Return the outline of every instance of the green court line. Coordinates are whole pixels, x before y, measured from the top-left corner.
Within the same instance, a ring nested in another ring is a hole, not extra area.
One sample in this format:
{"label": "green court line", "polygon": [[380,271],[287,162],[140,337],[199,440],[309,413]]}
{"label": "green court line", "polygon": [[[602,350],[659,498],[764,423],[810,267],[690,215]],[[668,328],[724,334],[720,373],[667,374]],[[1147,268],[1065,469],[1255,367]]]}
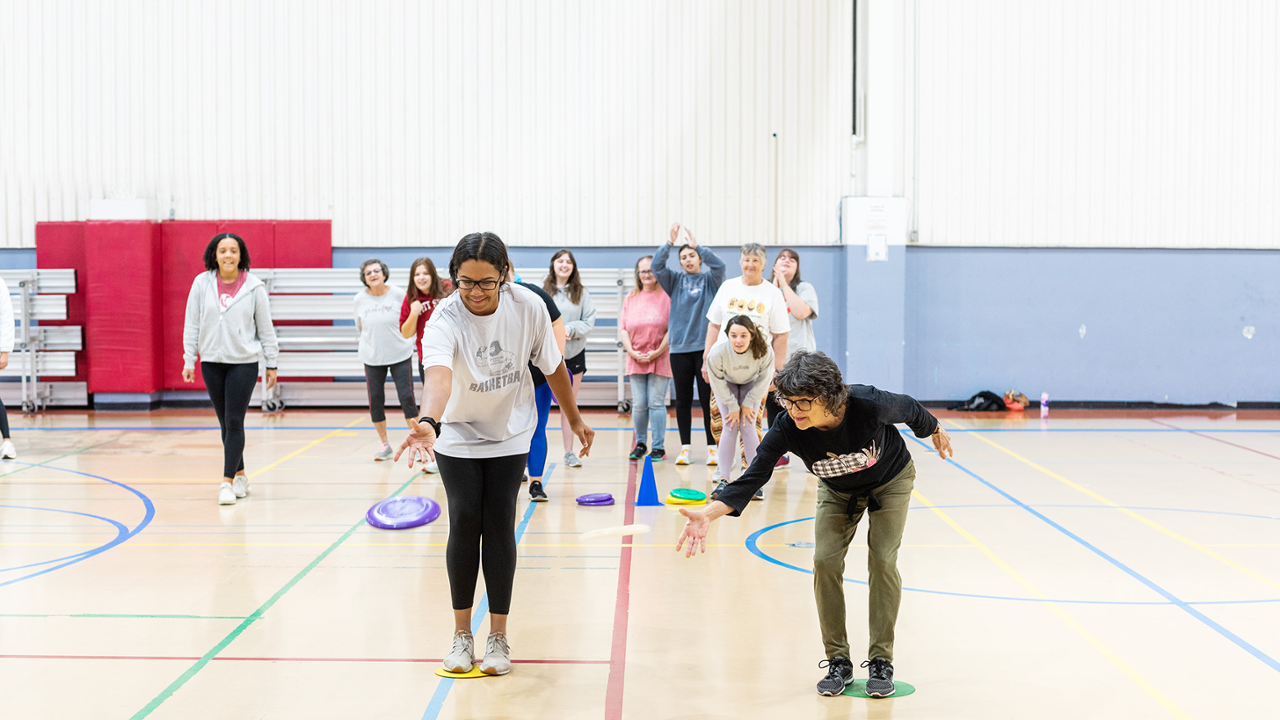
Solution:
{"label": "green court line", "polygon": [[189,619],[212,620],[244,620],[248,616],[214,616],[192,615],[158,614],[109,614],[83,613],[81,614],[0,614],[0,618],[87,618],[110,619]]}
{"label": "green court line", "polygon": [[[310,572],[367,522],[363,517],[306,566],[261,606],[245,619],[225,637],[205,654],[142,709],[133,715],[130,720],[140,720],[147,717],[201,670],[218,654],[237,638]],[[398,495],[419,478],[415,475],[398,488],[390,497],[394,497]]]}

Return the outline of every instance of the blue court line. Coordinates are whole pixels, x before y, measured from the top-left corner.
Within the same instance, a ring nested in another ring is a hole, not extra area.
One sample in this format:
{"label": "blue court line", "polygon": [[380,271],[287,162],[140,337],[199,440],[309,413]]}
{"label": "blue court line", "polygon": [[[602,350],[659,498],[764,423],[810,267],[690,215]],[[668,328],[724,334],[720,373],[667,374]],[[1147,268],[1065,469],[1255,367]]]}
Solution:
{"label": "blue court line", "polygon": [[[1273,669],[1280,673],[1280,662],[1263,652],[1162,587],[1049,518],[1017,498],[993,484],[957,462],[952,457],[944,461],[949,463],[1068,537],[1085,547],[1172,603]],[[933,448],[913,435],[909,438],[933,453]]]}
{"label": "blue court line", "polygon": [[[22,509],[62,513],[82,516],[91,518],[111,524],[116,528],[116,540],[119,540],[128,534],[128,527],[112,519],[87,513],[49,508],[13,505],[0,505],[0,508]],[[82,552],[25,565],[4,568],[0,568],[0,573],[40,566],[80,557],[93,551],[92,550]],[[19,533],[27,536],[33,533]],[[67,533],[53,533],[57,534],[69,534]]]}
{"label": "blue court line", "polygon": [[[421,720],[436,720],[455,681],[455,678],[441,678],[433,695],[423,715]],[[473,614],[471,629],[473,638],[478,635],[482,622],[488,610],[487,590],[479,602]],[[521,522],[516,530],[515,539],[518,546],[530,521],[534,510],[539,503],[529,502]],[[548,465],[544,477],[544,483],[552,474],[556,466],[554,462]]]}
{"label": "blue court line", "polygon": [[135,495],[143,502],[145,509],[144,517],[138,525],[110,542],[81,554],[72,556],[66,562],[17,578],[0,583],[2,587],[45,574],[82,561],[115,547],[135,536],[148,526],[155,515],[155,507],[149,497],[130,486],[107,478],[79,471],[35,463],[27,463],[10,460],[10,462],[31,467],[45,467],[52,470],[75,474],[100,480],[127,490]]}

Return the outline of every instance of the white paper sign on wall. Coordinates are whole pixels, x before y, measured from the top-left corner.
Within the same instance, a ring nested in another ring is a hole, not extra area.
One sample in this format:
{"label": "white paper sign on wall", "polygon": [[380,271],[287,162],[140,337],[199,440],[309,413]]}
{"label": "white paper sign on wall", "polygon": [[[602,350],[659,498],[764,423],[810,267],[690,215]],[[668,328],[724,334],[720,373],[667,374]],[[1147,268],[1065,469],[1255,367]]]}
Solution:
{"label": "white paper sign on wall", "polygon": [[887,236],[883,234],[869,234],[867,237],[867,249],[866,258],[868,262],[877,261],[887,261]]}

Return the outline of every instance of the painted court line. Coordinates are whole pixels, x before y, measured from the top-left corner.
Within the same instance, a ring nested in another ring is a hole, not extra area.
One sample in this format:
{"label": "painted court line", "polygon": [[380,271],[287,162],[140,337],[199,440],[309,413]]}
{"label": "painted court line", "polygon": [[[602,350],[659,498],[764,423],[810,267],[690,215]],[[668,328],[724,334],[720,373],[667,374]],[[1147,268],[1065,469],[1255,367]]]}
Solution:
{"label": "painted court line", "polygon": [[1188,433],[1217,442],[1280,461],[1280,457],[1264,452],[1205,434],[1205,432],[1224,432],[1222,431],[1212,430],[1203,432],[1199,431],[1180,428],[1170,424],[1152,418],[1151,422],[1179,431]]}
{"label": "painted court line", "polygon": [[[419,663],[439,664],[443,662],[443,658],[370,658],[348,657],[329,658],[325,657],[255,657],[219,656],[212,659],[213,662],[311,662],[334,663]],[[74,655],[30,654],[0,654],[0,659],[55,660],[166,661],[196,661],[201,659],[193,656],[141,656],[119,655]],[[511,661],[515,664],[548,665],[606,665],[610,661],[602,660],[526,659]]]}
{"label": "painted court line", "polygon": [[[627,640],[629,620],[629,601],[632,553],[632,544],[625,544],[621,551],[616,594],[614,623],[611,647],[610,670],[606,688],[605,705],[605,720],[618,720],[622,719],[625,681]],[[637,496],[636,479],[639,463],[631,463],[629,467],[624,516],[624,525],[634,525],[635,503]]]}

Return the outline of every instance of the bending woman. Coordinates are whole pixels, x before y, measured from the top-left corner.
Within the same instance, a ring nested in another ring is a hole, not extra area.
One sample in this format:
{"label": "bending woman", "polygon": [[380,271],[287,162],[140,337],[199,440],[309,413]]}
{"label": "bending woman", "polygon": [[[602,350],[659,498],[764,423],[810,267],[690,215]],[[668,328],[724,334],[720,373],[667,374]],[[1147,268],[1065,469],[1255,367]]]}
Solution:
{"label": "bending woman", "polygon": [[440,303],[423,336],[425,379],[422,403],[424,418],[410,423],[411,431],[395,457],[409,450],[409,467],[418,451],[437,461],[448,500],[449,528],[446,557],[455,625],[452,649],[443,662],[446,671],[469,672],[474,664],[474,641],[470,629],[477,577],[483,563],[490,614],[490,629],[481,671],[494,675],[507,674],[511,667],[507,628],[516,560],[516,502],[537,416],[528,362],[543,371],[586,456],[595,433],[583,422],[573,398],[570,379],[556,342],[547,310],[539,297],[522,287],[504,281],[510,265],[504,243],[493,233],[473,233],[460,240],[448,267],[457,292]]}
{"label": "bending woman", "polygon": [[[723,424],[718,450],[722,478],[711,495],[713,500],[726,488],[732,473],[740,434],[746,461],[749,465],[755,458],[760,438],[754,429],[761,410],[761,406],[773,376],[774,354],[761,332],[746,315],[738,315],[731,318],[726,325],[728,342],[715,347],[708,357],[707,364],[710,380]],[[757,489],[752,499],[763,500],[763,489]]]}
{"label": "bending woman", "polygon": [[263,282],[249,273],[250,259],[246,244],[237,234],[221,233],[211,240],[203,254],[206,271],[194,278],[187,302],[183,335],[184,356],[183,382],[194,383],[196,360],[200,359],[202,376],[219,421],[224,449],[223,477],[218,494],[218,504],[232,505],[250,491],[243,458],[245,442],[244,420],[257,378],[259,355],[266,355],[265,389],[273,388],[277,374],[278,344],[271,317],[266,288]]}
{"label": "bending woman", "polygon": [[359,358],[364,365],[371,417],[381,442],[380,451],[373,456],[375,461],[391,460],[393,455],[386,431],[385,387],[388,371],[394,380],[402,412],[407,421],[417,416],[412,377],[413,346],[402,333],[397,320],[405,292],[386,283],[389,270],[379,259],[368,259],[360,266],[361,280],[366,289],[356,294],[354,301],[355,324],[359,333]]}

